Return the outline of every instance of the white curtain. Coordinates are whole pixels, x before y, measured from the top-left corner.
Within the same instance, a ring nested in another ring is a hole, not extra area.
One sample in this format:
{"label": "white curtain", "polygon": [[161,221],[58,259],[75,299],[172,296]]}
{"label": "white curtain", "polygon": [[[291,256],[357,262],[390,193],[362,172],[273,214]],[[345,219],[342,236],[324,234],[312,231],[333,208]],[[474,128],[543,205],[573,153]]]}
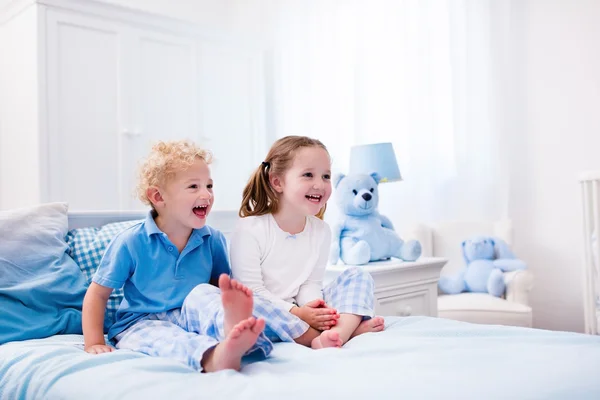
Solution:
{"label": "white curtain", "polygon": [[502,141],[503,96],[502,85],[508,75],[505,69],[509,33],[510,2],[487,0],[459,1],[409,0],[335,1],[280,1],[276,26],[277,48],[274,76],[273,118],[276,135],[303,134],[321,139],[329,149],[333,159],[334,172],[347,172],[350,148],[354,144],[393,142],[404,181],[380,185],[380,211],[390,217],[402,229],[411,224],[449,219],[493,219],[505,216],[508,196],[506,148]]}

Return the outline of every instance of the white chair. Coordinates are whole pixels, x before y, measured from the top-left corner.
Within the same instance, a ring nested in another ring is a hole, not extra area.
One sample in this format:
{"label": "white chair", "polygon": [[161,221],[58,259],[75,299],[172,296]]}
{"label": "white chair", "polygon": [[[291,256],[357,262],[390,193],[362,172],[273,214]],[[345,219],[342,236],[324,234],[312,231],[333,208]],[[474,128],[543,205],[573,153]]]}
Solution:
{"label": "white chair", "polygon": [[[532,309],[529,305],[529,294],[533,285],[533,274],[528,270],[505,273],[506,293],[502,299],[485,293],[463,293],[455,295],[447,295],[440,293],[438,297],[438,317],[476,323],[532,327]],[[405,234],[404,239],[418,239],[422,245],[424,257],[443,257],[449,259],[442,271],[442,274],[454,273],[464,265],[461,248],[462,241],[474,235],[487,235],[501,238],[510,246],[512,242],[512,223],[508,220],[495,222],[469,221],[444,222],[432,226],[420,225]]]}

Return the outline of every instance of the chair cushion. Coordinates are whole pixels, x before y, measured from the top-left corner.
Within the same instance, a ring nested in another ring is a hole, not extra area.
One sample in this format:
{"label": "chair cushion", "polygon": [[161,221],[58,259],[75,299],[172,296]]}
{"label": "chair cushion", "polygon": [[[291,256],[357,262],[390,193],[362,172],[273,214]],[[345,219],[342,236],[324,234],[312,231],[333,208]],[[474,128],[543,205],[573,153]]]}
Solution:
{"label": "chair cushion", "polygon": [[521,304],[507,301],[507,300],[483,293],[463,293],[456,295],[443,295],[438,297],[438,317],[475,323],[505,325],[527,327],[532,327],[532,311],[531,307]]}

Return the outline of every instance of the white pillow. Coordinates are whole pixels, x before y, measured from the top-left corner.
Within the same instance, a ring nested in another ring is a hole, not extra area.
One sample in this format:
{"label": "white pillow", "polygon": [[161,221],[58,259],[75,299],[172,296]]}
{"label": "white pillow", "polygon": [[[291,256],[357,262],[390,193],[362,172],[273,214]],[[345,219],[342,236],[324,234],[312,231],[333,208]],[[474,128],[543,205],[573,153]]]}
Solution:
{"label": "white pillow", "polygon": [[67,232],[68,222],[67,214],[68,206],[64,203],[51,203],[37,206],[0,212],[0,310],[2,310],[2,327],[0,331],[0,344],[10,341],[45,337],[61,333],[81,333],[81,306],[86,287],[86,281],[78,266],[66,252],[68,248],[64,238]]}
{"label": "white pillow", "polygon": [[68,206],[66,203],[48,203],[32,207],[0,211],[0,237],[4,241],[14,242],[16,244],[21,243],[23,239],[30,240],[36,238],[35,232],[40,230],[40,226],[44,226],[44,230],[49,234],[56,237],[64,238],[68,229],[68,220],[67,216]]}

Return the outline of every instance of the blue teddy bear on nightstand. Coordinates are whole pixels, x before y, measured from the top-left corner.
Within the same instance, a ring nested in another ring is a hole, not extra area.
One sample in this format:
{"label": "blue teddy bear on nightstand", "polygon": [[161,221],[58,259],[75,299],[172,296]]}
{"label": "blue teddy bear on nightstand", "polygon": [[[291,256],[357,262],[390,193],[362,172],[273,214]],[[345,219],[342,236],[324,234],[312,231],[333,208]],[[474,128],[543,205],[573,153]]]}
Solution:
{"label": "blue teddy bear on nightstand", "polygon": [[333,183],[336,190],[334,195],[336,203],[344,217],[332,227],[332,243],[329,263],[335,265],[340,258],[346,265],[362,265],[372,261],[382,260],[396,257],[406,261],[415,261],[421,254],[421,246],[419,242],[413,240],[404,242],[395,231],[391,221],[377,211],[379,197],[378,186],[380,179],[376,172],[370,175],[358,174],[347,176],[340,174],[335,177]]}
{"label": "blue teddy bear on nightstand", "polygon": [[462,242],[462,249],[465,267],[456,274],[451,276],[445,275],[441,276],[438,285],[443,292],[449,294],[458,294],[465,291],[470,292],[488,293],[499,298],[505,293],[505,285],[503,273],[513,271],[526,269],[526,265],[523,261],[516,258],[505,242],[500,239],[486,236],[476,236]]}

